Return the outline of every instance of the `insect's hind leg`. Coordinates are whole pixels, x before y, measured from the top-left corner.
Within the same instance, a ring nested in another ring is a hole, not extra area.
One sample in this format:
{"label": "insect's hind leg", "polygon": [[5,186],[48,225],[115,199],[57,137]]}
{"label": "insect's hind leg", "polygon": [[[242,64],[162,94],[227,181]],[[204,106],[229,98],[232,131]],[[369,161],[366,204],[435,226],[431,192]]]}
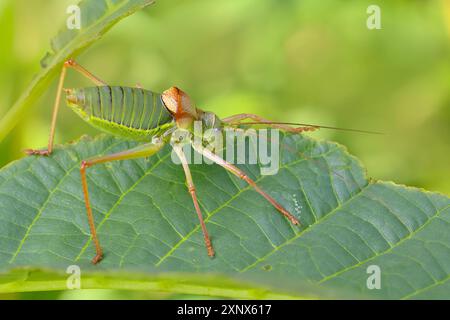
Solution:
{"label": "insect's hind leg", "polygon": [[94,165],[111,161],[120,160],[132,159],[144,157],[148,157],[156,153],[164,146],[163,142],[158,141],[156,142],[144,144],[132,149],[108,155],[90,158],[82,161],[80,169],[81,180],[87,215],[91,234],[96,250],[96,254],[92,261],[93,265],[97,263],[103,258],[103,251],[98,239],[91,206],[89,196],[86,174],[86,169]]}
{"label": "insect's hind leg", "polygon": [[194,205],[196,211],[199,219],[203,234],[205,243],[209,256],[212,257],[214,256],[214,250],[211,243],[202,215],[199,204],[197,198],[195,188],[192,177],[187,161],[186,157],[181,147],[175,145],[173,148],[180,160],[184,170],[189,191],[191,195]]}
{"label": "insect's hind leg", "polygon": [[228,117],[220,120],[226,123],[231,125],[236,124],[245,124],[245,122],[241,122],[246,119],[250,119],[260,124],[264,124],[270,127],[280,129],[287,132],[298,133],[308,131],[314,131],[318,129],[318,127],[310,126],[293,127],[288,125],[280,124],[276,124],[271,121],[254,114],[249,114],[245,113],[243,114],[239,114]]}
{"label": "insect's hind leg", "polygon": [[232,173],[239,178],[247,182],[251,186],[276,208],[277,210],[287,218],[295,225],[300,225],[300,222],[288,211],[280,204],[268,194],[258,187],[258,185],[241,170],[235,166],[220,157],[209,150],[193,143],[192,145],[194,149],[217,164],[221,166]]}
{"label": "insect's hind leg", "polygon": [[66,75],[67,68],[71,68],[77,71],[93,82],[97,85],[101,86],[105,86],[107,84],[101,80],[88,71],[72,59],[69,59],[64,62],[61,72],[58,84],[57,90],[52,116],[51,127],[49,136],[48,145],[47,149],[43,150],[26,149],[25,153],[29,155],[42,155],[47,156],[52,152],[53,148],[53,144],[57,117],[62,93],[63,89],[64,80]]}

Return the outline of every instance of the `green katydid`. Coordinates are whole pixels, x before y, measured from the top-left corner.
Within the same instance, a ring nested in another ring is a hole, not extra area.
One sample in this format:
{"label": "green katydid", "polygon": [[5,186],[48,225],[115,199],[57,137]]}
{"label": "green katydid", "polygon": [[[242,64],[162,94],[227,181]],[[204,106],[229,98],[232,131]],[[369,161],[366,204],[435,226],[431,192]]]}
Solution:
{"label": "green katydid", "polygon": [[[108,155],[82,160],[80,170],[82,187],[91,235],[96,249],[96,254],[92,261],[95,265],[102,259],[103,253],[97,234],[91,207],[86,176],[86,169],[94,165],[111,161],[149,157],[157,153],[170,139],[176,129],[192,131],[193,121],[201,121],[205,129],[213,128],[219,130],[242,124],[260,124],[290,132],[298,133],[306,131],[313,131],[323,126],[292,123],[285,123],[269,121],[253,114],[240,114],[221,119],[211,112],[204,111],[196,107],[186,93],[176,87],[172,87],[160,94],[149,91],[139,87],[109,86],[70,58],[63,65],[59,80],[53,112],[47,150],[25,150],[28,155],[41,155],[46,156],[52,154],[56,121],[62,93],[65,92],[67,104],[72,110],[93,126],[121,137],[142,141],[143,143],[132,149]],[[291,222],[296,225],[301,224],[294,216],[266,192],[259,188],[256,184],[248,175],[238,168],[207,149],[188,141],[196,151],[249,184]],[[208,255],[214,257],[214,250],[204,222],[197,198],[195,187],[184,150],[175,144],[173,148],[180,160],[185,174],[187,186],[200,222]],[[95,86],[77,89],[63,89],[67,68],[72,68],[94,82]],[[248,118],[253,122],[245,122]],[[301,125],[293,128],[292,125]]]}

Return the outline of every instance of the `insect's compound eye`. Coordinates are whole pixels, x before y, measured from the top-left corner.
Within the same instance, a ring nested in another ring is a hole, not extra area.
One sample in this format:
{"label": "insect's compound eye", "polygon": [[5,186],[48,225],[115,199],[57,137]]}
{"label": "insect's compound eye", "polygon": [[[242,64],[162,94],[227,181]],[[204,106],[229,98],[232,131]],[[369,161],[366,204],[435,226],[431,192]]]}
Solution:
{"label": "insect's compound eye", "polygon": [[179,89],[175,87],[171,87],[163,92],[161,97],[164,104],[169,111],[173,114],[177,114],[179,109],[180,93]]}

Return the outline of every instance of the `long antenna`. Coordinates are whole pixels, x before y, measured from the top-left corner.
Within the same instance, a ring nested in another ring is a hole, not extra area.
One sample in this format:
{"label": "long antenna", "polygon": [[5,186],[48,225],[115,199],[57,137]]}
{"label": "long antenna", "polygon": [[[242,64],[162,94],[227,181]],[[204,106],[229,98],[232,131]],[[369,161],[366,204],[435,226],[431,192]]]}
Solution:
{"label": "long antenna", "polygon": [[274,124],[289,125],[302,126],[318,128],[329,129],[343,131],[362,133],[369,134],[373,134],[382,135],[385,133],[380,132],[363,130],[344,128],[335,127],[311,124],[301,123],[285,122],[265,121],[262,121],[258,122],[248,122],[234,123],[230,123],[230,125],[238,125],[253,124]]}

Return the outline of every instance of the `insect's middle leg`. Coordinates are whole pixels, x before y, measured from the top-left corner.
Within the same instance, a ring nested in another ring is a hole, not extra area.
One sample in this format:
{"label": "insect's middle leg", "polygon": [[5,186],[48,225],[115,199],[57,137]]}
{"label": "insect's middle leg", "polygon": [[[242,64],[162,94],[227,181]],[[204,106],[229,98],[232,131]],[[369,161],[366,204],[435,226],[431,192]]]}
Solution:
{"label": "insect's middle leg", "polygon": [[308,131],[314,131],[318,129],[318,127],[310,126],[293,127],[288,125],[280,124],[276,124],[271,121],[254,114],[249,114],[243,113],[245,114],[239,114],[235,115],[222,119],[222,121],[230,125],[235,124],[245,124],[245,122],[241,122],[246,119],[250,119],[260,124],[264,124],[270,127],[280,129],[287,132],[298,133]]}
{"label": "insect's middle leg", "polygon": [[62,68],[58,84],[57,90],[52,116],[51,127],[49,136],[48,145],[47,149],[43,150],[26,149],[25,153],[29,155],[49,155],[52,151],[57,117],[59,109],[60,102],[63,89],[64,80],[66,75],[67,68],[71,68],[77,71],[90,80],[99,86],[104,86],[107,84],[101,80],[88,71],[72,59],[68,59],[70,60],[65,61]]}
{"label": "insect's middle leg", "polygon": [[173,148],[180,160],[184,170],[189,191],[193,200],[194,206],[198,216],[204,237],[205,244],[210,257],[214,257],[214,250],[211,243],[203,218],[197,198],[195,188],[190,170],[187,161],[186,157],[182,149],[182,147],[178,146],[174,146]]}
{"label": "insect's middle leg", "polygon": [[103,258],[103,252],[98,239],[96,230],[91,206],[89,198],[88,186],[87,182],[86,173],[87,168],[97,164],[118,160],[135,159],[135,158],[148,157],[156,153],[164,146],[164,142],[157,142],[151,143],[144,144],[132,149],[108,155],[97,157],[95,157],[82,161],[80,170],[82,186],[87,214],[89,224],[92,238],[96,249],[96,254],[91,263],[96,264]]}
{"label": "insect's middle leg", "polygon": [[300,225],[299,221],[288,211],[280,204],[268,194],[264,191],[246,174],[241,170],[235,166],[220,157],[209,150],[193,143],[192,145],[194,149],[217,164],[221,166],[232,173],[239,178],[247,182],[251,186],[276,208],[278,211],[291,221],[294,225]]}

